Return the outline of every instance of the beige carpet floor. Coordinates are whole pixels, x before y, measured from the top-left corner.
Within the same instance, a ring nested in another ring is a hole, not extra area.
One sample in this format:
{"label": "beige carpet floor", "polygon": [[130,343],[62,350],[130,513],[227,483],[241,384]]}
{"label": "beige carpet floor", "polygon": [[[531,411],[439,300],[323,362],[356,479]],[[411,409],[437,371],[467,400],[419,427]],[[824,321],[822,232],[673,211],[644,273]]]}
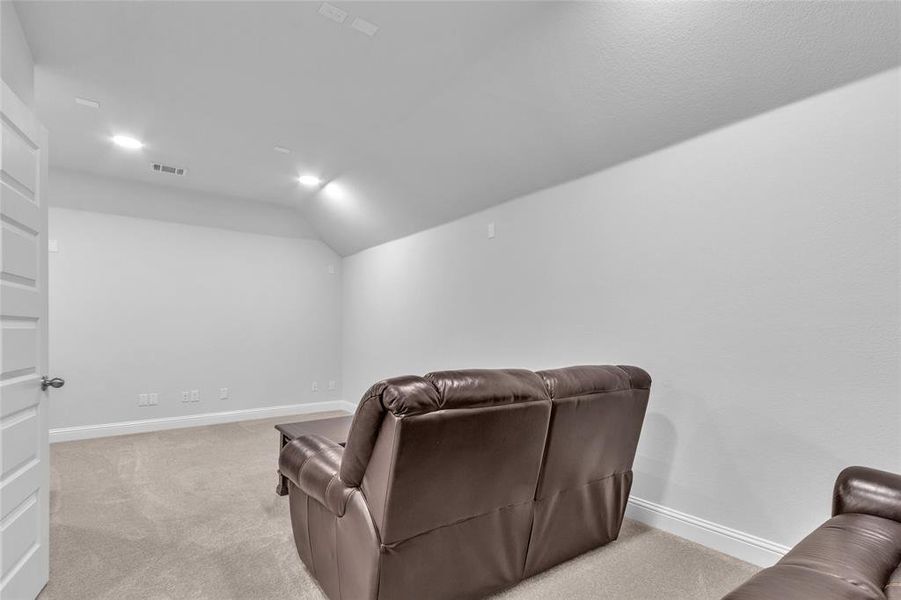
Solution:
{"label": "beige carpet floor", "polygon": [[[238,600],[325,599],[300,562],[293,545],[286,499],[275,494],[278,437],[274,423],[333,415],[324,413],[304,417],[271,419],[57,444],[51,448],[51,579],[39,600],[199,599]],[[533,578],[497,596],[497,600],[576,599],[652,600],[717,599],[756,572],[755,567],[635,522],[627,521],[618,541]]]}

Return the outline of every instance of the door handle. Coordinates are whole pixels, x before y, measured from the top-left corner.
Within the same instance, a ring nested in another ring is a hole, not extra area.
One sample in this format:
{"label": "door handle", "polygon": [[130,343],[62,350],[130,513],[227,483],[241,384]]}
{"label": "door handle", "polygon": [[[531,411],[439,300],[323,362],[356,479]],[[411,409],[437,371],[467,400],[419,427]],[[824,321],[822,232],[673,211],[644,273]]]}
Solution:
{"label": "door handle", "polygon": [[57,377],[51,379],[44,375],[41,380],[41,387],[42,391],[46,391],[48,387],[59,388],[64,386],[65,380],[61,378]]}

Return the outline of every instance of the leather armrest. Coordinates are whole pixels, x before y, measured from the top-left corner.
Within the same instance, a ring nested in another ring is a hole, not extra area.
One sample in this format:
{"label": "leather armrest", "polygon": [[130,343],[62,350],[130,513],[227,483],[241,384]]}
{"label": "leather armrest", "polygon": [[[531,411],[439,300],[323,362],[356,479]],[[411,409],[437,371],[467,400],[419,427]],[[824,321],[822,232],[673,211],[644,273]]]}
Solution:
{"label": "leather armrest", "polygon": [[863,513],[901,522],[901,475],[864,467],[854,466],[844,469],[839,475],[835,484],[833,496],[833,516],[845,513]]}
{"label": "leather armrest", "polygon": [[305,493],[315,499],[339,517],[344,515],[348,499],[356,488],[347,486],[339,477],[339,471],[344,449],[335,442],[319,435],[307,435],[296,438],[284,446],[279,455],[279,471]]}

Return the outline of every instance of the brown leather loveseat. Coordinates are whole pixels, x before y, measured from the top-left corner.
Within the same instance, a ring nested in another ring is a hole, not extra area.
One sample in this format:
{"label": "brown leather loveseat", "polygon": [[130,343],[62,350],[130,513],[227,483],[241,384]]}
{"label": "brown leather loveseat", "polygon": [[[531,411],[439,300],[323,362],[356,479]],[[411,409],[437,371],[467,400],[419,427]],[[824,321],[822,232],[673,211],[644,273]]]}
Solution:
{"label": "brown leather loveseat", "polygon": [[848,467],[838,476],[833,493],[833,516],[799,543],[774,566],[762,571],[723,599],[732,600],[901,600],[901,475],[860,467]]}
{"label": "brown leather loveseat", "polygon": [[650,377],[640,367],[583,366],[537,372],[522,370],[464,370],[394,378],[376,384],[366,393],[356,412],[345,448],[321,436],[302,436],[287,444],[280,454],[279,471],[288,478],[291,519],[298,553],[329,598],[335,600],[480,598],[617,538],[632,483],[632,465],[649,395]]}

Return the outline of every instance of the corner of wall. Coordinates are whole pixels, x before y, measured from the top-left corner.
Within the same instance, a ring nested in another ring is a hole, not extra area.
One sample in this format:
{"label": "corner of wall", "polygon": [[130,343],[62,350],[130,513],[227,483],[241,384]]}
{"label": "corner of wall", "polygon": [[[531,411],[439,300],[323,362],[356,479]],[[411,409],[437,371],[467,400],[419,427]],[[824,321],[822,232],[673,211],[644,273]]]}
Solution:
{"label": "corner of wall", "polygon": [[24,103],[29,106],[34,106],[34,63],[32,53],[20,20],[15,3],[10,0],[5,0],[0,3],[0,77],[20,99]]}

